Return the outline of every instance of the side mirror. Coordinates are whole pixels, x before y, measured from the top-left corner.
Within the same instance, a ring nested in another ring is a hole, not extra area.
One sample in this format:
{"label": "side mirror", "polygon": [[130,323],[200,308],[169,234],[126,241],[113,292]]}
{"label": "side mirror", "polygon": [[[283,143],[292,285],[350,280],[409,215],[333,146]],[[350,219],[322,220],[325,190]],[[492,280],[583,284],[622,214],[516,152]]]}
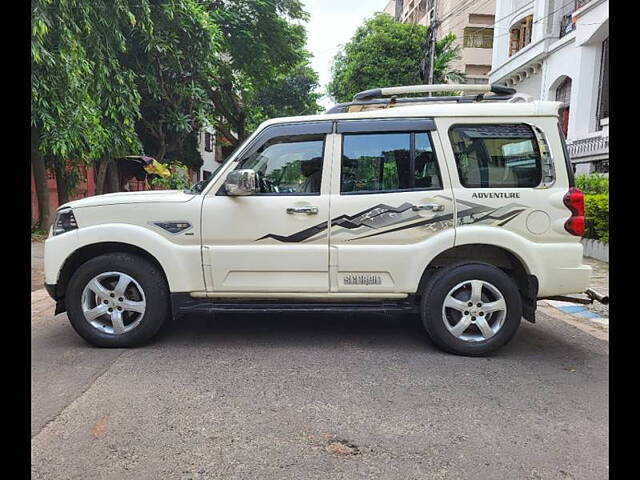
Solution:
{"label": "side mirror", "polygon": [[251,169],[243,169],[239,170],[236,170],[229,173],[224,184],[226,193],[231,196],[238,196],[251,195],[258,192],[256,176],[256,172]]}

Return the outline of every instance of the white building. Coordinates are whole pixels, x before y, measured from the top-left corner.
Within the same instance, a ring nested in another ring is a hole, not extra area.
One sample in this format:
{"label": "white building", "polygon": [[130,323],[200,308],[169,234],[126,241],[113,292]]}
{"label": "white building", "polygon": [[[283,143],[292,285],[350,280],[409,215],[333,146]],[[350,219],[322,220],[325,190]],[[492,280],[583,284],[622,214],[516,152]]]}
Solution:
{"label": "white building", "polygon": [[217,150],[215,131],[212,127],[205,127],[198,133],[198,150],[203,160],[203,164],[198,173],[198,179],[191,179],[195,182],[196,181],[203,180],[207,178],[217,170],[221,164],[218,160],[219,156]]}
{"label": "white building", "polygon": [[562,101],[564,105],[562,112],[562,127],[568,139],[568,147],[578,174],[595,171],[608,172],[609,157],[608,152],[609,106],[608,83],[609,0],[496,0],[492,69],[489,73],[490,82],[510,86],[537,99]]}

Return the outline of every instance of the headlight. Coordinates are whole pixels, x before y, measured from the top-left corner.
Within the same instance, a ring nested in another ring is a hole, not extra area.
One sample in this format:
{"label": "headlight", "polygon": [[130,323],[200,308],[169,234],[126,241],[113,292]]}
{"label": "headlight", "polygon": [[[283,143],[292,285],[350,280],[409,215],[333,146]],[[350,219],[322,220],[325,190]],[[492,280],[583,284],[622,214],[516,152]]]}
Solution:
{"label": "headlight", "polygon": [[76,220],[71,209],[65,209],[57,212],[53,225],[52,231],[52,235],[55,236],[78,228]]}

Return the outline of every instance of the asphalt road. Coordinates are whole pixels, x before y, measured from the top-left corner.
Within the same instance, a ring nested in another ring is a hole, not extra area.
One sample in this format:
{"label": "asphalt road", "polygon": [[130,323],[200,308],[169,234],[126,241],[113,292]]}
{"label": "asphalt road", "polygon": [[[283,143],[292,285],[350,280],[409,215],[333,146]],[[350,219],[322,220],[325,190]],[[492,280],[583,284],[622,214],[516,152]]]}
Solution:
{"label": "asphalt road", "polygon": [[343,479],[366,478],[401,479],[608,479],[608,342],[540,312],[536,326],[525,322],[513,341],[493,357],[476,359],[443,354],[426,339],[415,320],[409,317],[373,316],[219,316],[215,319],[187,318],[169,325],[153,345],[133,350],[91,349],[73,332],[64,314],[52,317],[50,301],[35,291],[32,326],[32,478],[195,479]]}

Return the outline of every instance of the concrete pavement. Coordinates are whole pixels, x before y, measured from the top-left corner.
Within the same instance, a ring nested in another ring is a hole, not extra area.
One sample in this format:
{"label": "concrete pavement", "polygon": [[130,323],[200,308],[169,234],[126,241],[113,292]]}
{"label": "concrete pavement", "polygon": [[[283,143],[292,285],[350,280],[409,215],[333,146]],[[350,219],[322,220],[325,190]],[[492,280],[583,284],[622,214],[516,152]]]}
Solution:
{"label": "concrete pavement", "polygon": [[414,318],[376,315],[304,316],[219,316],[215,319],[189,317],[168,326],[154,344],[133,350],[109,350],[87,347],[71,328],[64,314],[52,317],[52,302],[35,294],[32,341],[32,478],[37,479],[71,478],[264,479],[388,478],[608,479],[608,342],[546,314],[551,308],[541,308],[536,326],[525,321],[513,341],[492,358],[463,358],[442,353],[431,344]]}

